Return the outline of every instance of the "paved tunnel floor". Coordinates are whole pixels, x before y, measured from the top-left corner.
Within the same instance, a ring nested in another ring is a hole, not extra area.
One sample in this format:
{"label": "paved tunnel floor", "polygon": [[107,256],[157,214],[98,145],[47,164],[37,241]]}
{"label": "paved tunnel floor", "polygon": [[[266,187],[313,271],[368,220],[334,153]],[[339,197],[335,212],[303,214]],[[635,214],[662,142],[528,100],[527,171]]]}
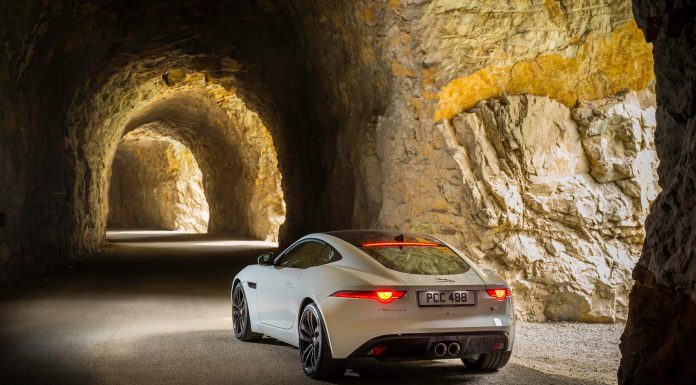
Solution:
{"label": "paved tunnel floor", "polygon": [[[217,239],[205,236],[170,233],[110,232],[111,242],[102,254],[42,283],[8,295],[0,300],[0,384],[289,384],[318,383],[305,377],[299,366],[297,350],[269,338],[257,343],[243,343],[236,340],[231,331],[229,285],[234,274],[273,246],[264,242]],[[618,357],[619,326],[548,325],[520,323],[517,349],[510,364],[496,373],[468,372],[458,360],[433,362],[383,363],[369,360],[351,363],[349,373],[336,383],[355,384],[577,384],[612,383]],[[582,338],[593,339],[589,345]]]}

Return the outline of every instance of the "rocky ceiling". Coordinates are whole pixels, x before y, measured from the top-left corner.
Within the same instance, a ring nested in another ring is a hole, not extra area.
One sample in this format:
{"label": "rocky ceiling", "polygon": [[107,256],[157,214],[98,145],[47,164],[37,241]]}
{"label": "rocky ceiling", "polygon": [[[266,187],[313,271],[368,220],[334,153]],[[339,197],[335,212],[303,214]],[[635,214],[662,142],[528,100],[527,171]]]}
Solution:
{"label": "rocky ceiling", "polygon": [[[101,246],[107,221],[110,168],[121,136],[146,125],[187,145],[200,164],[210,209],[210,230],[262,237],[277,226],[282,245],[307,232],[345,228],[380,227],[429,232],[455,244],[481,263],[498,269],[513,283],[522,319],[611,322],[631,316],[624,343],[623,381],[639,383],[630,373],[662,370],[648,360],[659,341],[647,338],[649,325],[669,313],[686,330],[695,313],[690,194],[693,79],[685,74],[693,39],[692,6],[635,1],[637,24],[629,1],[486,1],[416,0],[320,2],[299,0],[129,2],[115,1],[32,1],[2,4],[0,31],[4,45],[0,72],[2,141],[0,145],[0,275],[5,282],[48,269],[65,259],[92,253]],[[683,332],[670,326],[671,343],[661,354],[669,357]],[[632,270],[642,252],[632,302],[628,304]],[[645,304],[653,318],[639,320],[635,304]],[[642,35],[655,42],[657,84],[653,70],[653,47]],[[651,209],[645,246],[645,218]],[[658,300],[645,299],[659,291]]]}

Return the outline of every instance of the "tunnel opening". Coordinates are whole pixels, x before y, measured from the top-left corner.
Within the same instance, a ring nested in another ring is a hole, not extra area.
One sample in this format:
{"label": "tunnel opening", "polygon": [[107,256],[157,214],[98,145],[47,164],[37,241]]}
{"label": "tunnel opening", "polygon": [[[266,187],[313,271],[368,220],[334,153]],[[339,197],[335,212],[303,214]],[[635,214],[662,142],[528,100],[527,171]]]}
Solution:
{"label": "tunnel opening", "polygon": [[[166,149],[163,163],[153,158],[147,164],[163,170],[150,175],[162,179],[169,174],[170,196],[160,194],[157,198],[163,200],[162,208],[156,204],[138,212],[152,218],[145,227],[184,230],[277,242],[280,228],[285,219],[285,204],[280,171],[273,139],[258,115],[245,104],[234,89],[209,80],[203,72],[176,67],[134,82],[116,92],[106,86],[101,97],[116,105],[114,110],[93,109],[89,124],[89,136],[84,145],[86,153],[94,156],[84,158],[84,165],[92,177],[81,180],[89,194],[85,215],[76,217],[83,227],[83,236],[97,243],[103,242],[107,227],[122,227],[130,223],[122,217],[129,214],[121,202],[126,188],[122,166],[127,157],[154,157],[158,146]],[[109,198],[116,202],[113,213],[107,209]],[[146,144],[152,148],[148,153],[141,150]],[[94,221],[95,227],[82,221]],[[113,81],[123,81],[118,74]],[[180,177],[174,184],[174,173]],[[170,171],[163,172],[166,165]]]}
{"label": "tunnel opening", "polygon": [[166,230],[197,233],[206,233],[208,228],[209,210],[203,186],[202,173],[192,152],[182,143],[170,137],[163,136],[142,127],[128,133],[122,138],[118,146],[112,165],[109,195],[109,212],[107,230]]}

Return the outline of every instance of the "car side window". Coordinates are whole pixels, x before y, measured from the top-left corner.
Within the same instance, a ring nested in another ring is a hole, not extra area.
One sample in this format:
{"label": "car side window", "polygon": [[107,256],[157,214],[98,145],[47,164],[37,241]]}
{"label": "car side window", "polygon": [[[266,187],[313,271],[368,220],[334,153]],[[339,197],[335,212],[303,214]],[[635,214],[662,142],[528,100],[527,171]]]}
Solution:
{"label": "car side window", "polygon": [[314,266],[318,266],[334,262],[341,259],[340,255],[337,251],[327,244],[324,244],[324,246],[317,255]]}
{"label": "car side window", "polygon": [[282,257],[279,266],[284,267],[299,268],[304,269],[315,265],[315,262],[321,250],[325,245],[322,243],[314,241],[306,241],[291,250]]}
{"label": "car side window", "polygon": [[305,269],[310,267],[317,266],[337,261],[341,258],[340,254],[327,244],[320,242],[311,240],[302,243],[285,254],[281,259],[279,266],[284,267],[298,268]]}

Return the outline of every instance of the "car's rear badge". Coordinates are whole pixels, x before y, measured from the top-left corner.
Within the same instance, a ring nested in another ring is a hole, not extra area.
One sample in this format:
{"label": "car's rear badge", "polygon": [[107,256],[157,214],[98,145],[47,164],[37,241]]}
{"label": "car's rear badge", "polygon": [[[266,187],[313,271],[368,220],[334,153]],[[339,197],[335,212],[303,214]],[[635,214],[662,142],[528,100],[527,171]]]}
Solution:
{"label": "car's rear badge", "polygon": [[439,277],[435,279],[437,280],[435,281],[442,282],[450,282],[452,283],[456,281],[449,279],[445,278],[441,278]]}

